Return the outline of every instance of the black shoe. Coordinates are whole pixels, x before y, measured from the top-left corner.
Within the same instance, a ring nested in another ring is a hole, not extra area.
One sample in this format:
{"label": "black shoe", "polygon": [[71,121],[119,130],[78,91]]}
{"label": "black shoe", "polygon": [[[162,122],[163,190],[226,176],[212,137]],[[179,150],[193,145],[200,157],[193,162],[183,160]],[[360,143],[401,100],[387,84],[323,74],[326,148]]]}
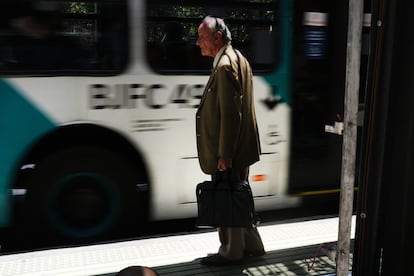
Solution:
{"label": "black shoe", "polygon": [[260,257],[264,255],[265,255],[265,251],[263,250],[245,250],[244,253],[244,257]]}
{"label": "black shoe", "polygon": [[209,256],[208,256],[201,259],[200,263],[203,265],[212,266],[222,266],[239,264],[242,261],[240,260],[231,260],[224,257],[219,254],[214,254]]}

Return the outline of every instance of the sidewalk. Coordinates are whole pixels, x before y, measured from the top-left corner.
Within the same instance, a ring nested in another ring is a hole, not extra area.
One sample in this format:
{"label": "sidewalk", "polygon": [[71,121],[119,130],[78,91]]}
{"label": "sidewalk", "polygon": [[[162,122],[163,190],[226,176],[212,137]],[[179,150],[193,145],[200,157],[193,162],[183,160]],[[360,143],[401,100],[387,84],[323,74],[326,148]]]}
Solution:
{"label": "sidewalk", "polygon": [[[112,275],[124,268],[133,265],[140,265],[155,268],[160,275],[318,275],[335,272],[335,265],[328,257],[321,255],[309,271],[307,262],[312,262],[312,256],[319,255],[318,248],[322,245],[336,241],[338,234],[338,218],[323,219],[282,224],[259,226],[258,230],[261,235],[267,253],[264,257],[245,263],[238,267],[209,268],[200,265],[198,259],[212,253],[216,253],[219,246],[218,237],[216,231],[209,231],[193,233],[186,233],[172,236],[148,238],[136,240],[97,245],[47,250],[0,256],[0,276],[45,276],[50,275],[59,276]],[[356,223],[353,219],[353,228]]]}
{"label": "sidewalk", "polygon": [[336,266],[334,261],[330,259],[320,251],[320,245],[310,246],[280,250],[270,251],[263,257],[249,260],[240,265],[235,266],[217,267],[208,267],[200,265],[198,259],[190,262],[158,267],[153,267],[160,275],[178,276],[203,275],[225,276],[238,275],[252,275],[256,276],[263,275],[335,275]]}

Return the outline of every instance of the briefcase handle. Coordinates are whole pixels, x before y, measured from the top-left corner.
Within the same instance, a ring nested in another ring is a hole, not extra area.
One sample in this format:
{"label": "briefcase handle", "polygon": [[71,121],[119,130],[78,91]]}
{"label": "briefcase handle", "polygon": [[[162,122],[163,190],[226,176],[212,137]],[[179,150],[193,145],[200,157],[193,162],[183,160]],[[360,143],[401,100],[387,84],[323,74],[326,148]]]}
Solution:
{"label": "briefcase handle", "polygon": [[236,183],[240,182],[240,175],[230,168],[231,169],[229,169],[222,171],[217,171],[213,179],[214,182],[219,183],[222,181],[226,181],[228,183]]}

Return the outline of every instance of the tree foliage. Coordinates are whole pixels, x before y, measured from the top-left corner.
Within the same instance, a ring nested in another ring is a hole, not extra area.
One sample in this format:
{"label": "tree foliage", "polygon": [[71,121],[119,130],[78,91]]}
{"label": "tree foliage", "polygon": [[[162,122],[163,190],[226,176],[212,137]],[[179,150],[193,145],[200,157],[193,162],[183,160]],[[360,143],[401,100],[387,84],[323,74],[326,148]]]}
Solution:
{"label": "tree foliage", "polygon": [[95,10],[95,4],[91,3],[79,2],[66,2],[64,5],[64,11],[68,13],[81,14],[86,14],[93,13]]}

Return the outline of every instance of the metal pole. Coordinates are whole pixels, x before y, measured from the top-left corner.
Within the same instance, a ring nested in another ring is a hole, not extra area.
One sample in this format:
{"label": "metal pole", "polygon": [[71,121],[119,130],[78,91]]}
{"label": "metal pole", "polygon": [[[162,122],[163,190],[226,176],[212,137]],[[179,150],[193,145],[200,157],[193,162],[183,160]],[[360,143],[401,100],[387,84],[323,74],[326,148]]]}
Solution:
{"label": "metal pole", "polygon": [[359,77],[361,48],[361,41],[363,14],[363,0],[349,0],[348,29],[346,71],[345,96],[344,107],[344,120],[343,143],[342,162],[341,185],[339,212],[339,224],[336,269],[336,276],[348,276],[350,261],[350,243],[352,219],[353,199],[354,188],[355,170],[356,142],[357,138],[357,118],[359,99],[359,85],[360,81]]}

